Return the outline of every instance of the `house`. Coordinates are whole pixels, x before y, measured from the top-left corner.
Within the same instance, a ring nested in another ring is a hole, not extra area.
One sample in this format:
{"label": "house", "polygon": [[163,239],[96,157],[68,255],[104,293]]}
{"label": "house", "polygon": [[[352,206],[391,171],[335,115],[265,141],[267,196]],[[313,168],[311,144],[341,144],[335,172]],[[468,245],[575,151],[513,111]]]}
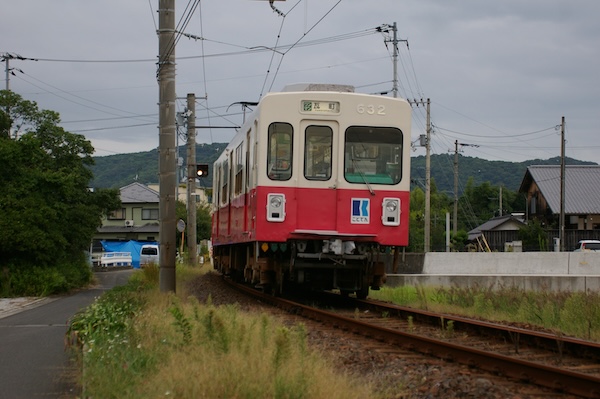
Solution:
{"label": "house", "polygon": [[[565,169],[564,184],[564,198],[565,230],[600,230],[600,165],[566,165]],[[520,187],[519,192],[525,194],[528,218],[540,220],[545,225],[558,228],[561,208],[561,166],[529,166]]]}
{"label": "house", "polygon": [[472,230],[468,232],[468,241],[474,244],[477,249],[486,250],[486,249],[502,251],[506,248],[507,243],[512,243],[517,239],[518,231],[521,227],[525,226],[525,222],[519,213],[514,215],[507,215],[495,217],[489,220]]}
{"label": "house", "polygon": [[[209,199],[206,192],[206,188],[202,187],[199,187],[197,183],[196,183],[192,194],[197,203],[201,205],[205,205],[209,204]],[[184,203],[187,203],[187,188],[185,183],[181,183],[177,188],[177,200]],[[148,187],[158,192],[159,192],[159,184],[151,183],[153,184],[148,184]]]}
{"label": "house", "polygon": [[94,247],[102,240],[127,241],[131,240],[142,241],[159,241],[159,193],[145,185],[137,182],[136,182],[120,188],[120,197],[122,204],[122,208],[114,211],[103,220],[101,226],[94,237]]}
{"label": "house", "polygon": [[518,217],[518,215],[505,215],[492,218],[481,225],[472,230],[468,232],[468,240],[472,241],[482,237],[480,236],[486,232],[493,231],[518,231],[520,227],[524,226],[525,224],[522,218]]}

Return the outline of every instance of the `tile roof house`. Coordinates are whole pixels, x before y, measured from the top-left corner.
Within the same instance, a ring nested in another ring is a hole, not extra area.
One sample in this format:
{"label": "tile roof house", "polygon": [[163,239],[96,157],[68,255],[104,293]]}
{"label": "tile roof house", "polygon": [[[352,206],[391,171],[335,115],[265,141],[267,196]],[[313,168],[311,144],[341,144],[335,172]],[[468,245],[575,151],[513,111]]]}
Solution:
{"label": "tile roof house", "polygon": [[[565,193],[564,198],[565,210],[565,229],[582,230],[600,230],[600,165],[566,165],[565,170]],[[529,166],[520,187],[519,192],[525,193],[527,201],[527,210],[528,218],[536,218],[547,224],[558,227],[558,220],[560,215],[561,201],[560,194],[561,170],[560,166]]]}
{"label": "tile roof house", "polygon": [[102,220],[102,225],[98,230],[93,241],[108,240],[115,240],[126,241],[130,240],[145,241],[159,241],[159,193],[145,185],[137,182],[135,182],[124,187],[120,188],[120,197],[122,204],[122,208],[114,211],[106,218]]}
{"label": "tile roof house", "polygon": [[468,241],[472,241],[477,239],[487,232],[496,231],[518,231],[520,227],[524,226],[525,224],[522,218],[517,217],[513,215],[505,215],[492,218],[474,229],[468,232]]}

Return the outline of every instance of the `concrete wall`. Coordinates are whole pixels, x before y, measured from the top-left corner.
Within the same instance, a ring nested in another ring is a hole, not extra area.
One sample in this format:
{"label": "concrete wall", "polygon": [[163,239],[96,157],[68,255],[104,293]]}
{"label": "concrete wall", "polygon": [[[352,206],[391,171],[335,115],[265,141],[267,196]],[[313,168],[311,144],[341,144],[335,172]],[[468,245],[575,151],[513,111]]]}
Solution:
{"label": "concrete wall", "polygon": [[575,291],[600,291],[600,253],[590,252],[543,252],[503,253],[499,252],[487,253],[469,253],[457,252],[445,253],[434,252],[425,254],[421,273],[415,262],[405,269],[402,262],[398,267],[399,273],[392,273],[387,269],[387,286],[408,285],[474,287],[495,289],[513,287],[526,290]]}

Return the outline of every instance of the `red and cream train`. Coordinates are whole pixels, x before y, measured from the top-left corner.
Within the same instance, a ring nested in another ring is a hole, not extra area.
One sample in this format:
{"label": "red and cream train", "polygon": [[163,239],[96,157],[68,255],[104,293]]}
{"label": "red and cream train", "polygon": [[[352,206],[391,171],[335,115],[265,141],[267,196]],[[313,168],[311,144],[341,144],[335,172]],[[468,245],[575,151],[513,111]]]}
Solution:
{"label": "red and cream train", "polygon": [[355,293],[360,299],[367,296],[370,288],[378,290],[385,280],[385,269],[379,255],[389,247],[408,245],[410,170],[411,109],[409,103],[402,99],[355,93],[351,86],[310,84],[289,86],[284,91],[265,95],[234,138],[213,166],[213,208],[212,242],[215,268],[232,277],[278,293],[284,292],[291,285],[320,290],[338,289],[343,294]]}

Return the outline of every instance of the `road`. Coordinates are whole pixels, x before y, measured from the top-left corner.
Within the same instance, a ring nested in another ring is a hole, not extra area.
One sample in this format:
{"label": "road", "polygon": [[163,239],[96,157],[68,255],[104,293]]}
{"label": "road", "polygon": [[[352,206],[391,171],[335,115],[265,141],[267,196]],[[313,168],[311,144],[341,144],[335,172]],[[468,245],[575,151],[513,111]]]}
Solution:
{"label": "road", "polygon": [[78,394],[74,380],[75,372],[74,365],[65,349],[64,341],[68,320],[78,311],[88,306],[105,291],[115,286],[125,284],[133,270],[126,270],[95,273],[98,283],[95,287],[67,296],[55,298],[49,301],[44,301],[41,305],[25,309],[19,313],[0,319],[0,399],[51,398],[75,398]]}

